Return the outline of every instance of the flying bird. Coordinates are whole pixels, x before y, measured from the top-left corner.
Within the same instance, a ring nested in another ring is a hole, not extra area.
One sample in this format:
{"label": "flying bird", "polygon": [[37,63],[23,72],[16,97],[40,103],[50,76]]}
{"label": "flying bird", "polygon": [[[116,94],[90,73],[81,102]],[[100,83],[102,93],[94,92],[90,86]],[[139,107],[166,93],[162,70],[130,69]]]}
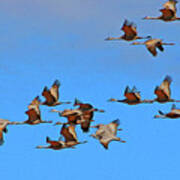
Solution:
{"label": "flying bird", "polygon": [[65,123],[60,122],[56,122],[55,125],[60,125],[65,124],[76,125],[81,123],[82,121],[82,111],[81,111],[77,109],[66,109],[63,111],[59,111],[54,109],[50,111],[52,112],[56,112],[58,113],[60,117],[65,117],[67,118],[67,122]]}
{"label": "flying bird", "polygon": [[98,129],[95,134],[90,135],[94,138],[95,138],[100,141],[100,142],[106,150],[107,148],[108,150],[108,146],[111,141],[118,141],[122,143],[124,143],[127,141],[122,140],[118,137],[116,135],[118,130],[122,130],[123,129],[118,129],[119,124],[119,122],[120,124],[119,119],[117,119],[106,125],[102,124],[99,124],[95,126],[91,126]]}
{"label": "flying bird", "polygon": [[109,37],[104,40],[123,40],[130,41],[138,39],[146,39],[150,37],[150,36],[145,37],[141,37],[137,35],[137,31],[136,26],[134,23],[127,20],[125,20],[123,25],[121,29],[123,32],[124,30],[124,35],[123,35],[119,37]]}
{"label": "flying bird", "polygon": [[36,97],[35,97],[28,107],[28,110],[25,112],[28,116],[28,120],[21,122],[14,122],[12,123],[18,125],[25,124],[34,125],[42,123],[52,123],[52,121],[45,121],[41,119],[41,113],[39,107],[39,106],[41,103],[39,96],[38,96]]}
{"label": "flying bird", "polygon": [[78,145],[79,144],[83,144],[87,142],[88,141],[79,142],[77,138],[77,136],[75,130],[75,126],[69,125],[71,126],[68,126],[64,124],[61,129],[60,134],[64,137],[65,141],[60,140],[54,141],[50,140],[50,138],[48,137],[46,138],[46,142],[50,144],[49,146],[38,146],[35,148],[44,149],[49,149],[58,150],[66,148],[75,148],[74,146]]}
{"label": "flying bird", "polygon": [[63,104],[69,104],[72,102],[60,102],[59,99],[59,91],[60,83],[57,79],[53,84],[51,88],[49,90],[47,86],[46,85],[42,93],[42,96],[44,96],[46,100],[41,104],[44,105],[51,106],[55,106]]}
{"label": "flying bird", "polygon": [[88,132],[90,127],[90,123],[93,121],[94,113],[95,112],[104,112],[104,110],[102,110],[95,108],[90,104],[86,103],[83,103],[77,99],[75,99],[74,106],[80,106],[76,109],[82,111],[81,122],[82,120],[81,124],[81,128],[83,131],[84,132]]}
{"label": "flying bird", "polygon": [[[79,108],[75,109],[66,109],[63,111],[59,111],[54,109],[50,111],[59,113],[60,118],[61,117],[65,117],[67,118],[67,122],[65,123],[60,122],[56,122],[55,126],[56,125],[69,124],[76,125],[80,124],[83,131],[83,132],[87,132],[89,131],[90,123],[95,120],[91,119],[93,118],[94,114],[95,111],[104,112],[104,110],[102,110],[94,109],[92,105],[88,104],[83,104],[82,101],[80,105],[80,101],[76,99],[74,104],[75,106],[77,105],[81,106]],[[78,104],[77,103],[78,101]]]}
{"label": "flying bird", "polygon": [[170,21],[180,20],[180,17],[177,17],[176,14],[177,10],[176,7],[177,1],[175,0],[170,0],[165,3],[163,5],[164,8],[159,10],[162,14],[161,16],[157,17],[151,17],[147,16],[142,19],[153,20],[162,20],[166,22],[172,22]]}
{"label": "flying bird", "polygon": [[180,118],[180,109],[177,109],[175,105],[176,104],[173,104],[170,112],[168,113],[164,113],[161,111],[160,110],[158,111],[160,115],[155,115],[154,118],[170,118],[175,119],[176,118]]}
{"label": "flying bird", "polygon": [[141,100],[141,96],[139,91],[136,90],[138,89],[134,86],[131,90],[129,87],[130,86],[127,86],[124,92],[124,97],[125,95],[126,99],[120,100],[112,98],[107,101],[112,102],[116,102],[125,103],[129,105],[134,105],[144,103],[153,103],[153,100]]}
{"label": "flying bird", "polygon": [[164,49],[163,45],[174,45],[174,43],[165,43],[160,39],[150,39],[144,42],[135,42],[130,45],[145,45],[148,50],[153,56],[157,56],[157,47],[160,51],[164,51]]}
{"label": "flying bird", "polygon": [[164,79],[160,86],[157,86],[154,91],[154,92],[157,97],[157,98],[153,100],[156,101],[160,103],[173,102],[180,102],[179,100],[177,100],[171,99],[171,92],[170,85],[172,81],[172,78],[171,77],[167,75]]}

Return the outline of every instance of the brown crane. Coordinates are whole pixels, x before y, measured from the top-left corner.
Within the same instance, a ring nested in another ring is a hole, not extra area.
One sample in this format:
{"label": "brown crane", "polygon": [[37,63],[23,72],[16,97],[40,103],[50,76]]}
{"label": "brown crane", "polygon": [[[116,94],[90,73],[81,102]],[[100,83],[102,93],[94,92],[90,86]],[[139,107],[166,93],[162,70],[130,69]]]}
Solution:
{"label": "brown crane", "polygon": [[55,106],[63,104],[69,104],[72,102],[60,102],[59,99],[59,91],[60,83],[57,79],[53,84],[51,88],[49,90],[47,86],[45,86],[44,91],[43,89],[42,96],[44,96],[46,98],[45,102],[42,103],[42,105],[53,106]]}
{"label": "brown crane", "polygon": [[173,102],[180,102],[179,100],[177,100],[171,99],[171,94],[170,85],[172,81],[172,78],[171,77],[167,75],[164,79],[160,86],[157,86],[154,91],[154,92],[157,97],[157,98],[153,100],[156,101],[160,103]]}
{"label": "brown crane", "polygon": [[180,20],[180,17],[177,17],[176,14],[177,10],[176,7],[177,1],[175,0],[170,0],[165,3],[163,5],[164,8],[159,10],[162,14],[161,16],[157,17],[151,17],[147,16],[142,19],[153,20],[162,20],[166,22],[172,22],[170,21]]}
{"label": "brown crane", "polygon": [[106,125],[102,124],[96,125],[97,126],[93,126],[91,127],[97,128],[98,128],[98,129],[95,134],[90,135],[94,138],[95,138],[100,141],[100,142],[106,150],[107,148],[108,150],[108,146],[111,141],[118,141],[122,143],[124,143],[127,141],[122,140],[118,137],[116,135],[118,130],[122,130],[123,129],[118,129],[119,124],[119,122],[120,124],[119,119],[117,119]]}
{"label": "brown crane", "polygon": [[141,96],[139,90],[138,92],[135,86],[131,89],[130,90],[129,86],[127,86],[124,92],[124,97],[125,95],[126,99],[120,100],[112,98],[107,101],[112,102],[116,102],[125,103],[129,105],[134,105],[144,103],[153,103],[153,100],[141,100]]}
{"label": "brown crane", "polygon": [[123,40],[130,41],[138,39],[146,39],[150,37],[151,36],[143,37],[138,36],[137,31],[136,25],[134,23],[127,20],[125,20],[123,25],[121,29],[123,32],[124,30],[124,35],[123,35],[119,37],[109,37],[104,40]]}
{"label": "brown crane", "polygon": [[52,108],[51,112],[55,112],[59,113],[60,118],[61,117],[65,117],[67,118],[67,122],[65,123],[60,122],[56,122],[56,124],[54,125],[58,125],[67,124],[74,125],[81,124],[82,120],[82,111],[81,111],[77,109],[65,109],[64,111],[60,111],[53,109]]}
{"label": "brown crane", "polygon": [[96,108],[94,108],[91,104],[85,103],[83,103],[77,99],[75,99],[74,106],[79,106],[77,110],[83,111],[82,112],[82,117],[81,128],[83,131],[84,132],[88,132],[90,127],[90,123],[93,121],[94,113],[95,112],[104,112],[104,110],[100,110]]}
{"label": "brown crane", "polygon": [[154,118],[170,118],[175,119],[176,118],[180,118],[180,109],[177,109],[175,105],[176,104],[173,104],[170,112],[168,113],[166,113],[166,114],[159,110],[160,111],[158,111],[160,115],[155,115]]}
{"label": "brown crane", "polygon": [[77,138],[77,136],[75,130],[75,126],[71,125],[68,126],[64,124],[61,129],[60,134],[64,137],[65,141],[62,141],[61,139],[57,141],[53,141],[48,137],[46,138],[46,142],[50,144],[49,146],[38,146],[35,148],[44,149],[49,149],[58,150],[66,148],[75,148],[74,146],[79,144],[83,144],[88,142],[87,141],[79,142]]}
{"label": "brown crane", "polygon": [[[54,109],[50,111],[52,112],[56,112],[60,114],[58,115],[61,117],[66,117],[68,121],[66,123],[58,122],[54,125],[68,124],[72,124],[75,125],[80,124],[83,131],[84,132],[88,132],[90,126],[90,122],[95,121],[91,118],[93,118],[93,112],[97,111],[102,112],[104,112],[104,110],[102,110],[94,109],[92,105],[88,104],[81,104],[81,108],[75,109],[66,109],[63,111],[59,111]],[[79,100],[78,102],[80,102]],[[83,109],[82,107],[83,105]]]}
{"label": "brown crane", "polygon": [[153,56],[157,56],[157,47],[160,51],[164,51],[164,49],[163,45],[174,45],[174,43],[165,43],[160,39],[150,39],[144,42],[135,42],[130,45],[145,45],[148,50]]}
{"label": "brown crane", "polygon": [[39,96],[38,96],[36,97],[35,97],[28,107],[28,110],[25,112],[28,116],[28,120],[27,120],[23,122],[13,122],[13,124],[22,125],[20,124],[25,124],[34,125],[42,123],[52,123],[52,121],[45,121],[41,119],[41,113],[39,107],[39,106],[41,103],[40,98],[39,100]]}

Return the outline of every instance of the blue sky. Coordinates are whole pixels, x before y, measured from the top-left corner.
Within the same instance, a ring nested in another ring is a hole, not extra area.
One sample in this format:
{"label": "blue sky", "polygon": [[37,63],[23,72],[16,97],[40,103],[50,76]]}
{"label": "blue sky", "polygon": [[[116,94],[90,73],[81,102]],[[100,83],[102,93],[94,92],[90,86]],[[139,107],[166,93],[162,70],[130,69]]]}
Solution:
{"label": "blue sky", "polygon": [[[157,180],[161,179],[166,180],[178,179],[180,175],[179,168],[179,131],[180,125],[179,120],[159,120],[152,119],[158,110],[167,111],[171,108],[171,103],[165,104],[159,104],[130,106],[122,104],[108,103],[107,99],[112,97],[122,99],[125,86],[131,86],[136,85],[141,92],[142,98],[151,99],[155,98],[153,93],[155,86],[160,84],[167,74],[173,77],[172,88],[172,98],[180,99],[179,87],[180,83],[179,69],[180,65],[179,45],[180,41],[179,34],[180,29],[179,22],[166,23],[159,21],[144,21],[140,19],[147,15],[158,16],[161,5],[165,2],[159,0],[147,1],[127,0],[122,2],[117,0],[108,1],[56,0],[32,0],[28,2],[23,0],[3,0],[0,4],[0,63],[1,81],[0,85],[1,91],[0,97],[1,101],[1,117],[14,121],[23,121],[27,119],[25,112],[28,105],[35,96],[40,95],[45,85],[51,86],[55,79],[59,79],[61,83],[60,92],[61,100],[73,101],[75,97],[85,102],[91,103],[96,107],[107,110],[104,114],[100,113],[95,115],[95,123],[108,123],[113,120],[119,118],[123,129],[118,135],[128,142],[125,144],[111,142],[108,152],[95,140],[88,136],[95,131],[93,130],[88,134],[83,134],[78,126],[77,131],[79,140],[88,140],[87,144],[77,146],[76,150],[70,150],[55,151],[34,149],[38,145],[45,145],[45,137],[49,136],[56,140],[59,136],[60,127],[42,124],[37,126],[9,126],[4,145],[0,147],[1,160],[0,161],[1,177],[8,179],[28,180],[33,179],[64,179],[68,180],[73,179],[92,179]],[[151,35],[156,38],[160,38],[177,44],[171,47],[165,47],[165,51],[155,58],[142,46],[130,46],[129,43],[123,41],[109,42],[103,41],[108,35],[117,36],[122,34],[120,28],[125,18],[134,21],[137,25],[137,30],[141,36]],[[50,107],[41,107],[43,119],[56,121],[60,120],[57,114],[49,113]],[[60,111],[66,108],[72,108],[71,104],[57,107]],[[177,8],[179,10],[179,3]]]}

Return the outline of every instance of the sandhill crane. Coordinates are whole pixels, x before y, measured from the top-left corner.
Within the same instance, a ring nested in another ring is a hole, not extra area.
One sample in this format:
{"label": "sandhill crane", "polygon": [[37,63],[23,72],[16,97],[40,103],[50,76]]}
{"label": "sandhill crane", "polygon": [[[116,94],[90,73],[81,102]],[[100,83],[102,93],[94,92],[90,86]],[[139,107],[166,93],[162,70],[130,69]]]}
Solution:
{"label": "sandhill crane", "polygon": [[156,87],[154,91],[155,95],[157,95],[157,98],[153,101],[156,101],[160,103],[173,102],[180,102],[179,100],[177,100],[171,99],[171,94],[170,85],[172,81],[172,78],[171,77],[167,75],[161,84],[161,85]]}
{"label": "sandhill crane", "polygon": [[13,122],[13,124],[22,125],[20,124],[25,124],[34,125],[42,123],[52,123],[52,121],[45,121],[41,119],[41,113],[39,107],[39,106],[41,103],[40,98],[39,100],[39,96],[35,97],[28,107],[28,110],[25,112],[28,116],[29,117],[28,120],[27,120],[23,122]]}
{"label": "sandhill crane", "polygon": [[176,104],[173,104],[170,112],[166,114],[159,110],[160,111],[158,111],[160,115],[155,115],[154,118],[170,118],[175,119],[176,118],[180,118],[180,109],[177,109],[175,105]]}
{"label": "sandhill crane", "polygon": [[[84,104],[84,108],[86,105],[86,108],[80,109],[81,108],[75,109],[67,109],[63,111],[59,111],[54,109],[50,111],[53,112],[58,112],[60,117],[66,117],[68,121],[66,123],[58,122],[54,125],[68,124],[72,124],[75,125],[80,124],[81,126],[81,130],[82,128],[83,132],[88,132],[90,124],[90,122],[95,121],[91,119],[94,117],[93,116],[93,112],[98,110],[93,108],[92,107],[88,109],[88,105],[86,104]],[[104,112],[103,110],[99,110],[100,112]]]}
{"label": "sandhill crane", "polygon": [[46,142],[50,144],[49,146],[37,146],[37,148],[42,149],[51,149],[58,150],[66,148],[75,148],[74,146],[79,144],[83,144],[87,142],[88,141],[79,142],[77,138],[76,132],[75,131],[75,127],[72,125],[68,126],[64,124],[62,127],[60,134],[65,138],[65,141],[60,140],[56,141],[51,141],[49,137],[46,138]]}
{"label": "sandhill crane", "polygon": [[123,25],[121,29],[123,32],[124,30],[124,35],[123,35],[119,37],[109,37],[104,40],[123,40],[130,41],[138,39],[146,39],[150,37],[150,36],[145,37],[141,37],[137,35],[136,25],[132,22],[130,22],[127,20],[125,20]]}
{"label": "sandhill crane", "polygon": [[147,16],[142,19],[153,20],[162,20],[166,22],[174,21],[176,20],[180,20],[180,17],[177,17],[176,14],[177,8],[176,10],[176,5],[177,1],[175,0],[170,0],[165,3],[163,5],[164,8],[159,10],[162,14],[161,16],[157,17],[151,17]]}
{"label": "sandhill crane", "polygon": [[89,130],[90,125],[91,121],[93,121],[94,112],[104,112],[104,110],[100,110],[96,108],[94,108],[91,104],[85,103],[83,103],[77,99],[75,99],[74,106],[79,106],[78,110],[81,110],[83,112],[82,117],[81,128],[83,131],[84,132],[88,132]]}
{"label": "sandhill crane", "polygon": [[124,92],[124,95],[126,98],[127,99],[119,100],[112,98],[107,101],[112,102],[118,102],[125,103],[129,105],[134,105],[142,103],[153,103],[153,101],[151,100],[141,100],[141,96],[139,90],[138,92],[135,86],[131,89],[130,90],[129,86],[127,86]]}
{"label": "sandhill crane", "polygon": [[72,102],[60,102],[58,101],[59,97],[59,91],[60,83],[57,79],[53,84],[51,88],[50,87],[50,91],[46,85],[42,93],[42,97],[43,95],[46,99],[45,102],[42,103],[42,105],[53,106],[55,106],[63,104],[69,104]]}
{"label": "sandhill crane", "polygon": [[65,109],[64,111],[60,111],[53,109],[52,108],[51,112],[55,112],[59,113],[59,116],[62,117],[66,117],[68,121],[65,123],[60,122],[56,122],[55,125],[68,124],[74,124],[72,125],[80,124],[82,121],[82,117],[81,119],[82,115],[82,111],[77,109]]}
{"label": "sandhill crane", "polygon": [[119,121],[119,119],[117,119],[106,125],[102,124],[96,125],[97,126],[93,126],[91,127],[97,128],[98,128],[98,129],[95,134],[92,134],[91,136],[99,140],[102,145],[103,145],[105,149],[108,149],[108,146],[111,141],[119,141],[123,143],[127,142],[122,140],[118,137],[116,137],[117,132],[118,130],[122,130],[123,129],[118,129]]}
{"label": "sandhill crane", "polygon": [[146,45],[146,47],[150,53],[154,56],[157,56],[157,49],[156,51],[157,47],[160,51],[164,51],[163,45],[174,45],[174,43],[165,43],[160,39],[150,39],[144,42],[135,42],[130,45]]}

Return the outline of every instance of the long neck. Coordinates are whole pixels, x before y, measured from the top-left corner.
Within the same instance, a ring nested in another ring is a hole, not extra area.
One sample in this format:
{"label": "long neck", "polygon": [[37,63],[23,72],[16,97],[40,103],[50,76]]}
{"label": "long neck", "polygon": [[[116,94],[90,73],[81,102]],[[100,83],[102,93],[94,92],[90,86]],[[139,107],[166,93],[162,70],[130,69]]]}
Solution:
{"label": "long neck", "polygon": [[154,118],[166,118],[166,116],[164,115],[155,115]]}
{"label": "long neck", "polygon": [[142,42],[134,42],[129,45],[144,45],[146,43]]}
{"label": "long neck", "polygon": [[147,16],[142,19],[151,20],[158,20],[162,18],[158,17],[151,17]]}
{"label": "long neck", "polygon": [[155,101],[153,100],[143,100],[142,103],[153,103]]}
{"label": "long neck", "polygon": [[104,40],[121,40],[123,38],[119,37],[109,37]]}
{"label": "long neck", "polygon": [[107,100],[110,102],[125,102],[126,100],[127,99],[120,100],[112,98],[112,99]]}
{"label": "long neck", "polygon": [[100,109],[94,108],[93,108],[88,111],[90,112],[105,112],[105,111]]}
{"label": "long neck", "polygon": [[51,147],[47,146],[38,146],[35,148],[40,149],[47,149]]}
{"label": "long neck", "polygon": [[41,120],[41,123],[52,123],[52,121],[45,121]]}
{"label": "long neck", "polygon": [[151,37],[152,36],[148,36],[142,37],[137,36],[136,39],[150,39]]}
{"label": "long neck", "polygon": [[162,45],[174,45],[174,43],[162,43]]}
{"label": "long neck", "polygon": [[68,101],[66,102],[59,102],[55,103],[58,105],[64,104],[68,104],[72,103]]}
{"label": "long neck", "polygon": [[78,142],[78,144],[84,144],[88,142],[89,141],[81,141],[83,142]]}
{"label": "long neck", "polygon": [[18,122],[14,121],[16,122],[11,122],[10,125],[19,125],[26,124],[25,120],[24,122]]}

